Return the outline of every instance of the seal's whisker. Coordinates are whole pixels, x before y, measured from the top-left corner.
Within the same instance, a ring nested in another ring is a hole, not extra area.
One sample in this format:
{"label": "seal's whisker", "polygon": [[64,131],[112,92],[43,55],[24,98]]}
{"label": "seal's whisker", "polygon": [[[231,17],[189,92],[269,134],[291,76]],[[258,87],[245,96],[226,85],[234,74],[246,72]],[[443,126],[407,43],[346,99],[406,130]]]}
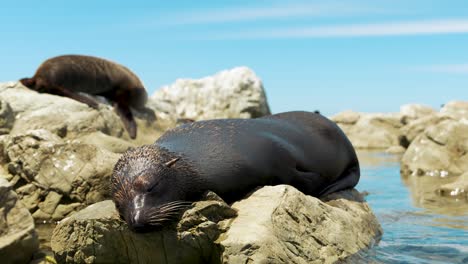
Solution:
{"label": "seal's whisker", "polygon": [[155,215],[154,215],[150,217],[148,217],[149,220],[153,220],[165,218],[174,218],[180,215],[179,213],[173,213],[169,214]]}
{"label": "seal's whisker", "polygon": [[170,218],[161,218],[163,219],[159,219],[148,221],[149,224],[153,225],[157,224],[161,224],[168,221],[173,220]]}
{"label": "seal's whisker", "polygon": [[164,212],[173,211],[178,210],[176,211],[181,210],[186,208],[189,206],[172,206],[174,207],[170,207],[158,210],[158,212],[162,213]]}

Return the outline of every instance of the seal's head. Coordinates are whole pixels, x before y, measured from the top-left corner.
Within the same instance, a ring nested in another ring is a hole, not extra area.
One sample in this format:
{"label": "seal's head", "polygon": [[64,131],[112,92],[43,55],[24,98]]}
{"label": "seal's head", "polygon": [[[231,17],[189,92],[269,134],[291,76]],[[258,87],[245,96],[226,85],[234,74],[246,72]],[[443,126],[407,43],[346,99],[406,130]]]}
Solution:
{"label": "seal's head", "polygon": [[153,229],[162,227],[164,223],[173,220],[179,216],[182,210],[187,208],[191,203],[187,200],[195,190],[191,189],[185,181],[186,177],[180,177],[185,176],[191,172],[189,168],[185,166],[183,161],[164,150],[153,145],[149,145],[129,150],[119,159],[115,166],[111,180],[112,184],[112,197],[121,216],[127,223],[132,230],[139,232],[148,231]]}

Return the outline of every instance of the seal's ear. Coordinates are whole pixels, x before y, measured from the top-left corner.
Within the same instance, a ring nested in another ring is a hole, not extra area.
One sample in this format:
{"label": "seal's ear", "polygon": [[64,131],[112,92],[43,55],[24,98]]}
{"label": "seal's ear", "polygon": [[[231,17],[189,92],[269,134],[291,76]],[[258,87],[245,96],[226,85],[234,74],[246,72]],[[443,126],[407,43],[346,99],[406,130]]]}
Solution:
{"label": "seal's ear", "polygon": [[165,166],[169,168],[175,164],[180,158],[178,157],[179,158],[175,158],[163,164],[165,165]]}

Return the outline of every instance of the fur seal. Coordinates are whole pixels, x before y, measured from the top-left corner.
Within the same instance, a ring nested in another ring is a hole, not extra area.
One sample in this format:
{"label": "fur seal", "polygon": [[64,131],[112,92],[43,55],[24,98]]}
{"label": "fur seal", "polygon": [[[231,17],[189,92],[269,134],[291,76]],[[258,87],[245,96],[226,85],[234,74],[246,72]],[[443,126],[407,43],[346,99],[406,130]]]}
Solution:
{"label": "fur seal", "polygon": [[94,109],[98,109],[98,103],[92,98],[79,94],[79,92],[103,96],[112,101],[116,112],[120,117],[132,140],[136,137],[136,124],[130,109],[132,107],[141,110],[149,111],[144,107],[148,98],[147,93],[142,83],[134,73],[124,66],[104,59],[90,56],[78,55],[65,55],[51,58],[41,64],[32,78],[24,78],[20,80],[23,85],[38,92],[65,96],[86,104]]}
{"label": "fur seal", "polygon": [[112,184],[112,197],[121,216],[134,231],[145,231],[159,227],[176,216],[186,207],[188,202],[197,200],[207,190],[213,191],[228,202],[240,199],[257,187],[266,185],[289,184],[306,194],[318,197],[341,190],[354,187],[358,183],[360,176],[359,162],[352,144],[337,125],[322,115],[308,112],[287,112],[254,119],[224,119],[201,121],[184,124],[166,132],[153,144],[129,150],[116,163],[111,180]]}

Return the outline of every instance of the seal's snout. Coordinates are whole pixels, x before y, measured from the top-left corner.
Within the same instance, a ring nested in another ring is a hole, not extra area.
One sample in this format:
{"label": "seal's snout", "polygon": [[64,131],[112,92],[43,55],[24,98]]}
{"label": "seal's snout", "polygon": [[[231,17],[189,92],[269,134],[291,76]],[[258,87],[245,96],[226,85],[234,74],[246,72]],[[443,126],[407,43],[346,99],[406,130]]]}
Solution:
{"label": "seal's snout", "polygon": [[136,211],[133,215],[131,215],[129,223],[129,227],[133,230],[137,232],[142,232],[146,231],[147,227],[147,225],[141,217],[140,218],[141,213],[140,211]]}

